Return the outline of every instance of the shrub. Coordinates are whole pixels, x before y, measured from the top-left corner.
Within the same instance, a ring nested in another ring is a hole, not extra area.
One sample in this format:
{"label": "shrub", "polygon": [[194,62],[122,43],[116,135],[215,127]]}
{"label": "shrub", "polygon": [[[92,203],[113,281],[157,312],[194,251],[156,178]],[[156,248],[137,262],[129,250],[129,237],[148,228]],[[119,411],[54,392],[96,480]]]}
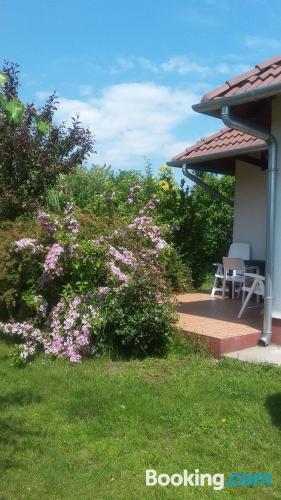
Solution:
{"label": "shrub", "polygon": [[177,250],[173,245],[169,245],[166,251],[163,256],[163,264],[165,280],[168,285],[172,291],[180,293],[181,292],[191,292],[193,289],[192,278],[192,274],[190,269],[185,263],[182,257]]}
{"label": "shrub", "polygon": [[[43,211],[38,213],[38,222],[41,229],[36,237],[24,237],[15,242],[12,248],[13,259],[17,263],[18,283],[17,295],[15,298],[14,321],[7,323],[0,323],[0,328],[4,334],[16,336],[24,341],[18,352],[20,361],[27,361],[38,349],[42,349],[47,353],[68,358],[73,362],[78,362],[82,356],[103,350],[109,351],[113,355],[144,355],[150,353],[164,353],[172,330],[174,321],[167,288],[164,281],[163,254],[168,247],[162,236],[160,228],[154,223],[150,213],[159,201],[153,197],[138,215],[121,228],[113,230],[111,234],[90,240],[81,236],[79,224],[73,215],[74,205],[67,204],[62,217],[51,215]],[[21,304],[25,304],[24,314]]]}
{"label": "shrub", "polygon": [[7,221],[0,223],[0,260],[1,264],[0,269],[0,320],[6,320],[10,317],[13,317],[20,310],[25,309],[26,306],[20,298],[21,293],[24,289],[24,282],[29,279],[29,274],[25,275],[24,266],[19,266],[18,257],[11,249],[15,241],[25,237],[37,237],[38,229],[36,222],[32,219],[20,219],[12,222]]}
{"label": "shrub", "polygon": [[141,357],[149,355],[162,355],[166,353],[174,333],[175,315],[174,308],[171,302],[155,289],[148,280],[143,278],[131,282],[128,286],[121,289],[119,293],[113,296],[107,296],[104,306],[106,313],[106,322],[100,338],[100,343],[106,347],[112,356]]}

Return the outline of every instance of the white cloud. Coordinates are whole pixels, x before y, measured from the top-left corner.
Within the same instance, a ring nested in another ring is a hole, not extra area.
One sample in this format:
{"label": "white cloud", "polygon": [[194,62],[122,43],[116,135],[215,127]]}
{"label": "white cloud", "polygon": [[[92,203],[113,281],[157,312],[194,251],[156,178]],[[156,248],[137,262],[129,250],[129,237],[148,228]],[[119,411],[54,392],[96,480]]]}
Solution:
{"label": "white cloud", "polygon": [[154,73],[167,73],[172,72],[179,75],[195,74],[204,77],[208,76],[211,72],[211,67],[195,62],[184,56],[175,56],[164,61],[157,63],[145,57],[118,58],[115,65],[110,70],[111,73],[116,73],[124,71],[129,71],[135,69],[140,69]]}
{"label": "white cloud", "polygon": [[135,67],[135,63],[133,59],[133,58],[118,57],[116,63],[117,61],[117,66],[121,69],[126,71],[127,70],[133,69]]}
{"label": "white cloud", "polygon": [[246,47],[255,49],[260,48],[276,49],[277,50],[281,48],[281,40],[277,39],[258,36],[246,36],[245,39],[245,43]]}
{"label": "white cloud", "polygon": [[216,64],[203,64],[200,62],[195,61],[183,55],[177,55],[164,61],[156,63],[145,57],[129,58],[118,58],[115,65],[111,68],[110,72],[113,73],[126,72],[134,70],[141,70],[155,74],[165,74],[169,73],[180,76],[190,75],[201,79],[201,83],[207,78],[209,79],[217,73],[229,77],[245,72],[250,69],[250,66],[242,61],[238,63],[224,62]]}
{"label": "white cloud", "polygon": [[205,77],[209,75],[211,70],[210,67],[191,61],[187,58],[183,56],[176,56],[164,62],[160,65],[161,69],[166,72],[172,72],[176,73],[180,75],[185,75],[191,73],[200,75],[201,77]]}
{"label": "white cloud", "polygon": [[142,69],[151,71],[155,73],[158,73],[160,69],[158,65],[147,58],[143,57],[139,57],[137,60]]}
{"label": "white cloud", "polygon": [[35,94],[36,98],[40,101],[46,100],[53,92],[51,91],[45,91],[41,90],[43,91],[37,91]]}
{"label": "white cloud", "polygon": [[93,94],[93,86],[91,85],[84,84],[79,86],[79,91],[82,96],[89,96]]}
{"label": "white cloud", "polygon": [[229,76],[233,76],[244,73],[250,69],[251,69],[251,66],[243,63],[238,64],[220,63],[215,68],[217,72],[223,75]]}
{"label": "white cloud", "polygon": [[142,83],[125,83],[105,88],[99,98],[80,100],[61,98],[57,114],[59,120],[69,121],[70,117],[78,113],[83,124],[90,127],[96,136],[96,148],[99,154],[92,159],[96,163],[106,163],[119,168],[142,167],[144,156],[151,157],[163,157],[163,161],[185,148],[187,144],[177,140],[174,128],[181,124],[192,114],[191,103],[198,102],[199,97],[196,93],[189,90],[178,90],[148,82]]}

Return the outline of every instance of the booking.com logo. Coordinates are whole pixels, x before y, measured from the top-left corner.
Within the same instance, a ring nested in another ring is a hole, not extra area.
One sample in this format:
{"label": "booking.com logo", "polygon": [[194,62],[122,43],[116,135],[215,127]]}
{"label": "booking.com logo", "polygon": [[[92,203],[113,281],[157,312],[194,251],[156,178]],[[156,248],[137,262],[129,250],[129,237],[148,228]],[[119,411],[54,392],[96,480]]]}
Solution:
{"label": "booking.com logo", "polygon": [[207,473],[201,473],[198,468],[193,471],[195,472],[189,473],[185,468],[182,473],[176,473],[172,474],[162,473],[158,474],[156,470],[152,469],[146,469],[146,486],[159,486],[164,487],[168,486],[177,487],[183,486],[188,487],[197,487],[212,486],[214,490],[222,490],[225,486],[238,487],[251,487],[255,486],[259,487],[268,486],[272,486],[272,481],[271,474],[265,473],[247,473],[249,472],[239,473],[235,472],[230,474],[225,478],[225,474],[217,473],[213,474]]}

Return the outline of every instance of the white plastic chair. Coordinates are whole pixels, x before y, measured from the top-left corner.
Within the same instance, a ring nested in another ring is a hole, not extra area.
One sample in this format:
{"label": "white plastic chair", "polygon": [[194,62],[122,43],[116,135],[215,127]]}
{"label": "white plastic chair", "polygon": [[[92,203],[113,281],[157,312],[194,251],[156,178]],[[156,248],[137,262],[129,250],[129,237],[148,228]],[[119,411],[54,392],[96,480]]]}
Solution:
{"label": "white plastic chair", "polygon": [[223,279],[223,283],[222,298],[225,299],[226,286],[228,282],[232,284],[232,300],[235,296],[235,285],[238,284],[239,286],[237,291],[238,297],[244,281],[245,267],[244,260],[240,258],[224,257],[223,258],[224,274]]}
{"label": "white plastic chair", "polygon": [[[236,242],[231,244],[229,250],[228,257],[239,258],[245,260],[250,260],[250,245],[247,243]],[[223,288],[222,283],[223,285],[224,272],[223,263],[215,263],[213,264],[216,268],[213,287],[212,289],[211,296],[214,296],[216,292],[223,292]],[[218,285],[221,283],[221,286]]]}
{"label": "white plastic chair", "polygon": [[[243,303],[238,315],[238,319],[241,318],[253,294],[255,294],[257,298],[257,303],[259,302],[259,298],[262,297],[264,298],[265,288],[265,277],[258,274],[250,273],[244,273],[244,283],[242,287],[243,297]],[[245,296],[246,292],[247,294],[246,299]]]}
{"label": "white plastic chair", "polygon": [[247,243],[245,243],[236,242],[231,244],[229,249],[228,256],[229,257],[240,258],[244,260],[249,260],[250,258],[250,245]]}

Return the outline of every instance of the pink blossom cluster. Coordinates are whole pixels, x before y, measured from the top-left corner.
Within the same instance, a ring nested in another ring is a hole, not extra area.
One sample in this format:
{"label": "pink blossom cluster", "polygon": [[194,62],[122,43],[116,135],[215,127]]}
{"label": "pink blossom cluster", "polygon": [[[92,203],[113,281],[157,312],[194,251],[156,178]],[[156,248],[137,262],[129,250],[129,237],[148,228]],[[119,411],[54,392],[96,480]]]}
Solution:
{"label": "pink blossom cluster", "polygon": [[[62,275],[63,271],[62,262],[62,257],[64,253],[68,253],[70,257],[75,255],[75,251],[78,245],[75,241],[75,239],[79,231],[79,226],[76,220],[71,215],[74,209],[74,205],[72,203],[68,203],[65,208],[63,222],[63,226],[60,225],[58,220],[56,219],[52,221],[50,215],[43,211],[39,211],[37,218],[44,233],[49,236],[54,236],[57,230],[63,227],[70,233],[71,237],[70,243],[64,247],[61,243],[55,242],[49,246],[45,247],[47,252],[43,266],[44,270],[43,273],[39,279],[39,285],[41,286],[45,285],[48,281],[58,276]],[[24,238],[15,242],[13,249],[15,253],[20,253],[28,249],[32,254],[37,254],[40,250],[42,253],[44,249],[43,245],[37,243],[36,239],[30,238]]]}
{"label": "pink blossom cluster", "polygon": [[24,251],[24,250],[28,250],[33,254],[35,254],[42,250],[42,246],[37,244],[36,240],[32,238],[23,238],[15,242],[13,249],[15,253],[20,253]]}
{"label": "pink blossom cluster", "polygon": [[20,345],[19,352],[20,360],[25,361],[34,355],[37,349],[45,343],[45,339],[40,329],[36,328],[30,323],[26,322],[20,323],[14,322],[8,323],[4,323],[0,322],[0,331],[5,335],[11,335],[19,337],[23,340],[24,344]]}
{"label": "pink blossom cluster", "polygon": [[127,199],[127,203],[130,205],[134,204],[137,200],[137,196],[141,188],[141,186],[137,184],[133,186],[132,186],[129,191],[129,195]]}
{"label": "pink blossom cluster", "polygon": [[139,211],[140,215],[144,215],[145,213],[150,212],[154,210],[155,210],[156,206],[159,204],[160,200],[156,195],[153,195],[152,197],[147,203],[144,207],[144,208]]}
{"label": "pink blossom cluster", "polygon": [[68,202],[65,207],[64,211],[64,215],[69,215],[74,211],[75,207],[73,203],[69,202]]}
{"label": "pink blossom cluster", "polygon": [[74,238],[79,232],[79,225],[77,221],[77,220],[72,217],[72,212],[74,211],[75,207],[71,202],[67,203],[63,213],[64,217],[63,218],[64,226],[67,231],[70,231],[71,234]]}
{"label": "pink blossom cluster", "polygon": [[77,220],[70,216],[66,216],[64,219],[65,224],[67,228],[72,234],[74,236],[76,236],[78,234],[79,230],[79,225],[77,221]]}
{"label": "pink blossom cluster", "polygon": [[61,357],[65,357],[75,363],[80,362],[82,355],[88,354],[91,350],[91,338],[92,328],[90,323],[90,319],[97,318],[98,314],[97,310],[91,305],[87,305],[83,297],[76,297],[67,303],[60,301],[53,309],[50,316],[50,331],[48,339],[44,346],[46,354],[52,354]]}
{"label": "pink blossom cluster", "polygon": [[113,230],[113,231],[111,235],[107,236],[102,236],[97,239],[93,240],[92,241],[93,244],[98,245],[108,242],[112,241],[114,238],[119,237],[126,237],[128,233],[128,230],[125,228],[121,228],[123,229]]}
{"label": "pink blossom cluster", "polygon": [[53,221],[51,221],[51,218],[49,214],[43,211],[39,211],[37,216],[37,220],[38,220],[44,233],[45,233],[49,235],[53,235],[55,233],[59,226],[58,220],[56,219]]}
{"label": "pink blossom cluster", "polygon": [[114,262],[115,261],[111,261],[109,264],[110,269],[113,276],[117,278],[117,279],[125,284],[128,282],[128,276],[124,273],[121,270]]}
{"label": "pink blossom cluster", "polygon": [[132,232],[146,239],[147,243],[142,252],[138,255],[134,255],[132,251],[124,247],[109,245],[108,253],[112,259],[109,263],[109,267],[112,275],[116,278],[126,287],[129,278],[118,265],[125,266],[129,271],[133,271],[141,266],[149,264],[154,271],[160,271],[155,262],[160,253],[167,245],[161,234],[161,231],[158,225],[154,224],[152,217],[145,214],[149,211],[155,208],[159,200],[155,195],[134,220],[125,228],[114,230],[110,236],[103,236],[91,242],[95,244],[111,243],[116,238],[131,238]]}
{"label": "pink blossom cluster", "polygon": [[75,207],[72,203],[67,203],[67,204],[64,211],[64,224],[66,229],[69,230],[72,235],[72,236],[76,236],[79,232],[79,225],[76,219],[72,217],[72,213]]}
{"label": "pink blossom cluster", "polygon": [[155,225],[152,218],[148,216],[142,216],[134,219],[134,220],[128,227],[133,230],[135,230],[139,233],[141,233],[145,236],[149,238],[155,249],[158,253],[168,245],[162,237],[161,232],[159,226]]}
{"label": "pink blossom cluster", "polygon": [[98,297],[101,301],[103,299],[106,294],[110,291],[110,288],[105,286],[106,287],[100,287],[98,291]]}
{"label": "pink blossom cluster", "polygon": [[111,245],[109,248],[109,253],[112,258],[116,261],[118,261],[127,266],[131,268],[135,268],[136,266],[137,261],[132,252],[124,247],[120,247],[119,249],[115,248]]}
{"label": "pink blossom cluster", "polygon": [[38,294],[33,296],[33,302],[35,303],[37,310],[39,318],[45,318],[47,314],[47,310],[48,304],[44,299],[43,296]]}
{"label": "pink blossom cluster", "polygon": [[27,322],[21,323],[0,323],[0,331],[6,335],[12,335],[20,337],[23,343],[20,347],[20,358],[24,361],[33,356],[39,348],[43,348],[44,353],[66,358],[75,363],[80,362],[82,356],[97,351],[92,345],[93,322],[95,322],[97,328],[100,320],[98,308],[88,303],[84,296],[78,297],[67,300],[58,302],[51,312],[48,323],[48,330],[44,332]]}
{"label": "pink blossom cluster", "polygon": [[60,258],[64,252],[64,247],[58,243],[54,243],[49,249],[45,259],[44,266],[44,271],[42,275],[39,280],[39,285],[43,285],[51,279],[55,277],[60,276],[63,272],[63,268],[60,262]]}

